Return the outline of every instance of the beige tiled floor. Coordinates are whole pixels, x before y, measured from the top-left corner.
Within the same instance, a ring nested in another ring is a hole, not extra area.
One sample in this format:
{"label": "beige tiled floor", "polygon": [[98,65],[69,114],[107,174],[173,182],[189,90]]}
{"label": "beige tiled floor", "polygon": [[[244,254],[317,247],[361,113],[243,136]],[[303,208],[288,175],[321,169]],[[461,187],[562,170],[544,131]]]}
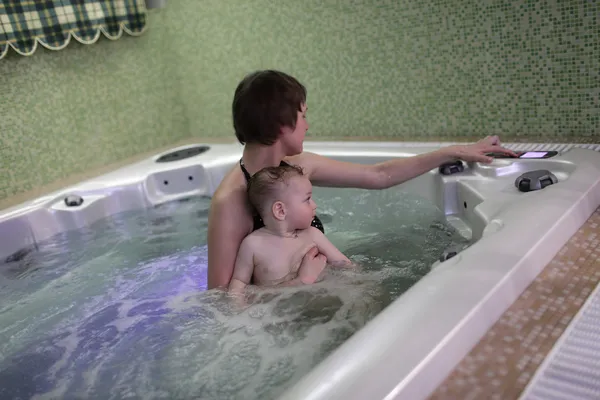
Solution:
{"label": "beige tiled floor", "polygon": [[518,398],[548,353],[600,280],[600,207],[557,254],[551,262],[504,314],[431,396],[429,400],[466,399],[494,399],[509,400]]}

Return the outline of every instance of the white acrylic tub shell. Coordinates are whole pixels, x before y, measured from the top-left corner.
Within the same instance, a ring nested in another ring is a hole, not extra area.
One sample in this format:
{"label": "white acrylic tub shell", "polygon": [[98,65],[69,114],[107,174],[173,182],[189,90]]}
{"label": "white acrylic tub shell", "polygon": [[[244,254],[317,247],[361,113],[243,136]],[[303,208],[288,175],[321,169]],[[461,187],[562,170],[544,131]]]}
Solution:
{"label": "white acrylic tub shell", "polygon": [[[404,189],[427,198],[445,212],[449,222],[477,242],[456,256],[440,264],[332,353],[283,395],[283,399],[322,400],[345,399],[422,399],[429,395],[536,276],[600,204],[600,153],[594,150],[567,146],[559,156],[543,160],[496,160],[490,165],[466,164],[463,172],[448,176],[442,175],[435,169],[402,185]],[[116,213],[198,195],[211,196],[228,170],[240,159],[242,148],[236,144],[203,144],[211,148],[207,152],[187,159],[164,163],[156,163],[160,154],[129,166],[0,212],[0,260],[64,231],[83,227]],[[393,158],[409,157],[437,149],[441,144],[378,142],[306,142],[305,149],[340,160],[370,164]],[[557,176],[559,183],[539,191],[522,193],[515,188],[514,181],[522,172],[545,168]],[[84,201],[80,207],[67,207],[63,199],[70,194],[80,195]],[[508,145],[516,150],[520,145]]]}

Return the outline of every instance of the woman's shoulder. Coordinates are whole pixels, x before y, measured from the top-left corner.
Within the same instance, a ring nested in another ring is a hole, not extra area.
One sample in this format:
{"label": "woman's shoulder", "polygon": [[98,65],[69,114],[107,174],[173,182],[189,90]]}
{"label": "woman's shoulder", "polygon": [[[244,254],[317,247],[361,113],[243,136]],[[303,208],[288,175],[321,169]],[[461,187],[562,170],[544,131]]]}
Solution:
{"label": "woman's shoulder", "polygon": [[290,164],[299,166],[304,168],[311,165],[315,157],[319,157],[315,153],[303,151],[303,152],[292,156],[288,156],[283,159],[283,162]]}
{"label": "woman's shoulder", "polygon": [[303,152],[296,155],[285,157],[283,161],[289,164],[298,166],[302,168],[306,174],[311,175],[312,171],[320,164],[327,160],[327,158],[312,152],[303,151]]}
{"label": "woman's shoulder", "polygon": [[240,207],[244,207],[248,204],[247,198],[247,194],[245,188],[238,186],[230,186],[224,185],[217,188],[211,199],[211,205],[217,205],[221,207],[235,207],[236,209]]}
{"label": "woman's shoulder", "polygon": [[235,201],[237,199],[245,199],[246,195],[246,183],[242,173],[234,168],[232,168],[223,178],[216,189],[212,197],[212,201],[225,202]]}
{"label": "woman's shoulder", "polygon": [[250,209],[245,188],[239,186],[223,184],[223,181],[213,195],[211,199],[209,218],[209,225],[211,222],[222,226],[222,228],[229,227],[228,229],[234,227],[243,231],[245,235],[251,232],[252,225],[253,223],[251,209]]}

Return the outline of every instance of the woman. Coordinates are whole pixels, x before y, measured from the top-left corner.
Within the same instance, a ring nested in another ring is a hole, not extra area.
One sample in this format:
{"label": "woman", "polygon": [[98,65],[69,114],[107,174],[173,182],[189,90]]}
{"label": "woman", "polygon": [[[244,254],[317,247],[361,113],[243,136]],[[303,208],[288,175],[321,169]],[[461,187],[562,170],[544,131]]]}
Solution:
{"label": "woman", "polygon": [[[372,165],[366,165],[337,161],[313,153],[303,152],[303,142],[309,126],[307,121],[306,89],[296,79],[282,72],[270,70],[253,72],[244,78],[236,88],[232,105],[233,123],[237,139],[245,146],[241,160],[225,177],[217,189],[211,201],[208,229],[208,288],[225,288],[229,285],[240,245],[245,236],[262,226],[262,222],[248,205],[246,190],[248,177],[265,167],[288,163],[301,166],[314,186],[347,187],[370,189],[384,189],[403,183],[445,163],[459,159],[469,162],[491,162],[492,158],[484,154],[493,152],[516,156],[513,152],[500,146],[498,136],[487,137],[473,144],[449,146],[429,153],[407,158],[395,159]],[[314,251],[305,256],[303,263],[310,263],[311,267],[323,269],[326,259]],[[313,225],[321,229],[320,221],[316,218]]]}

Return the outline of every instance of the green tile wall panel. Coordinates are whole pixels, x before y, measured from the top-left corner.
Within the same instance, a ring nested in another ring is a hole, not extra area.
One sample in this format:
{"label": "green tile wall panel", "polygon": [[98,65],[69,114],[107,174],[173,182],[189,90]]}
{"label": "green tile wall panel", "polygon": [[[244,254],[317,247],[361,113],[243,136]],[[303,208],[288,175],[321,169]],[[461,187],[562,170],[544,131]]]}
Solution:
{"label": "green tile wall panel", "polygon": [[[41,47],[31,56],[25,57],[10,51],[0,64],[0,199],[113,163],[127,157],[189,137],[189,128],[185,107],[177,89],[178,79],[176,66],[169,59],[170,39],[159,31],[152,29],[138,39],[125,34],[120,40],[111,41],[103,37],[95,44],[83,45],[73,40],[64,50],[52,51]],[[152,14],[150,22],[154,28],[168,23],[166,14]]]}

